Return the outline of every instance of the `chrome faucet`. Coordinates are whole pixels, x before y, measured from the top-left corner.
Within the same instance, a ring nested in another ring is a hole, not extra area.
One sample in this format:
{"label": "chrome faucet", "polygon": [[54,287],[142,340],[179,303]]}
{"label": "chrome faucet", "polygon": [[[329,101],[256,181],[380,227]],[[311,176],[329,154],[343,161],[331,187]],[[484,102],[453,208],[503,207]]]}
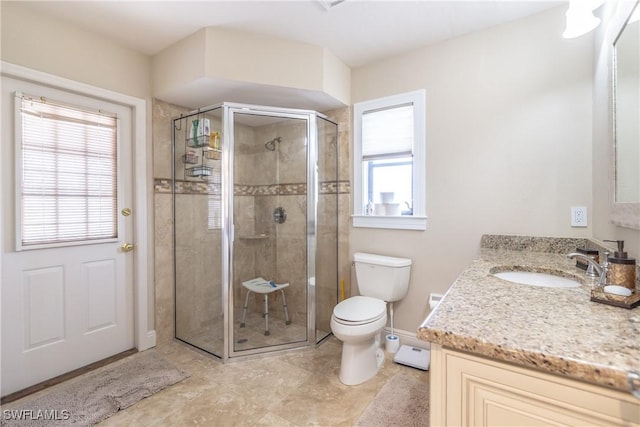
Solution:
{"label": "chrome faucet", "polygon": [[598,277],[597,287],[605,286],[607,278],[609,265],[608,260],[609,252],[604,252],[604,260],[601,265],[597,263],[594,259],[586,255],[579,253],[571,253],[566,256],[570,259],[576,258],[580,258],[588,262],[588,266],[586,271],[586,275],[590,277]]}

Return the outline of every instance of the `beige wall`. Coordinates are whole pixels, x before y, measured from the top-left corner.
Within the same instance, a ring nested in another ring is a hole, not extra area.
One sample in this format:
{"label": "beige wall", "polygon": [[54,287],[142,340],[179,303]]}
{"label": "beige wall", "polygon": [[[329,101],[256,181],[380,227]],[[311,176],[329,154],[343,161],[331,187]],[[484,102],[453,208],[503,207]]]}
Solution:
{"label": "beige wall", "polygon": [[115,91],[120,93],[149,100],[151,96],[150,71],[151,61],[150,57],[121,46],[114,42],[101,36],[67,24],[63,21],[33,12],[16,2],[1,2],[1,60],[80,82]]}
{"label": "beige wall", "polygon": [[593,176],[594,224],[593,237],[602,240],[624,240],[626,249],[631,257],[640,259],[640,231],[616,226],[611,223],[609,215],[611,208],[613,186],[612,181],[614,175],[613,168],[613,129],[610,94],[612,90],[611,59],[613,42],[619,33],[631,10],[632,2],[608,1],[599,12],[603,22],[596,32],[594,47],[593,78]]}
{"label": "beige wall", "polygon": [[481,235],[486,233],[576,237],[591,237],[591,228],[570,228],[570,206],[587,206],[592,213],[591,155],[592,89],[592,35],[570,40],[561,39],[566,11],[561,7],[521,20],[431,46],[354,70],[352,76],[352,101],[357,102],[423,88],[426,92],[426,201],[428,220],[426,231],[401,231],[351,228],[350,252],[363,251],[413,258],[409,295],[396,306],[395,327],[413,333],[428,313],[427,303],[429,292],[444,292],[477,253]]}
{"label": "beige wall", "polygon": [[225,79],[287,87],[322,89],[323,50],[321,47],[279,38],[219,28],[210,27],[206,29],[207,54],[206,75]]}

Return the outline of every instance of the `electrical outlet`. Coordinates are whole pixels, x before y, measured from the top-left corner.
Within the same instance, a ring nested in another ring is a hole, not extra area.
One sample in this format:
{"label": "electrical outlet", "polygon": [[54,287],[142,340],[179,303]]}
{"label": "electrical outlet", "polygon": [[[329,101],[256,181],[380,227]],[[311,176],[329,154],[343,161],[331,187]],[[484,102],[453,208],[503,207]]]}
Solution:
{"label": "electrical outlet", "polygon": [[571,227],[587,227],[587,207],[571,207]]}

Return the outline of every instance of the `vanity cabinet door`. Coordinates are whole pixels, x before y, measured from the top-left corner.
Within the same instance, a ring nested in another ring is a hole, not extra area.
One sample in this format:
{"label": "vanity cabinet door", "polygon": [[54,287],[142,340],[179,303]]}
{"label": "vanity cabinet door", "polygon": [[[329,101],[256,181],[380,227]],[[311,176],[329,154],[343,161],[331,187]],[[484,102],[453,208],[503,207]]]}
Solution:
{"label": "vanity cabinet door", "polygon": [[581,382],[451,350],[432,344],[431,349],[431,425],[446,426],[515,426],[550,425],[635,426],[640,425],[640,400],[628,394]]}

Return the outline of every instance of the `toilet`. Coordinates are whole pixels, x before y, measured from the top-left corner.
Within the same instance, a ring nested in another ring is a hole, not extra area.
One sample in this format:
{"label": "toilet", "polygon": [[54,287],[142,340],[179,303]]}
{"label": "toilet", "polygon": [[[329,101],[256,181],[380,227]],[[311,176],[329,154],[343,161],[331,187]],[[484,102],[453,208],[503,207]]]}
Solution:
{"label": "toilet", "polygon": [[400,300],[407,295],[412,259],[392,257],[363,253],[354,253],[354,260],[357,283],[360,295],[346,299],[335,306],[331,320],[331,329],[335,337],[343,342],[340,374],[339,378],[342,383],[348,385],[360,384],[374,377],[377,373],[384,359],[384,354],[380,346],[380,333],[387,322],[386,303]]}

